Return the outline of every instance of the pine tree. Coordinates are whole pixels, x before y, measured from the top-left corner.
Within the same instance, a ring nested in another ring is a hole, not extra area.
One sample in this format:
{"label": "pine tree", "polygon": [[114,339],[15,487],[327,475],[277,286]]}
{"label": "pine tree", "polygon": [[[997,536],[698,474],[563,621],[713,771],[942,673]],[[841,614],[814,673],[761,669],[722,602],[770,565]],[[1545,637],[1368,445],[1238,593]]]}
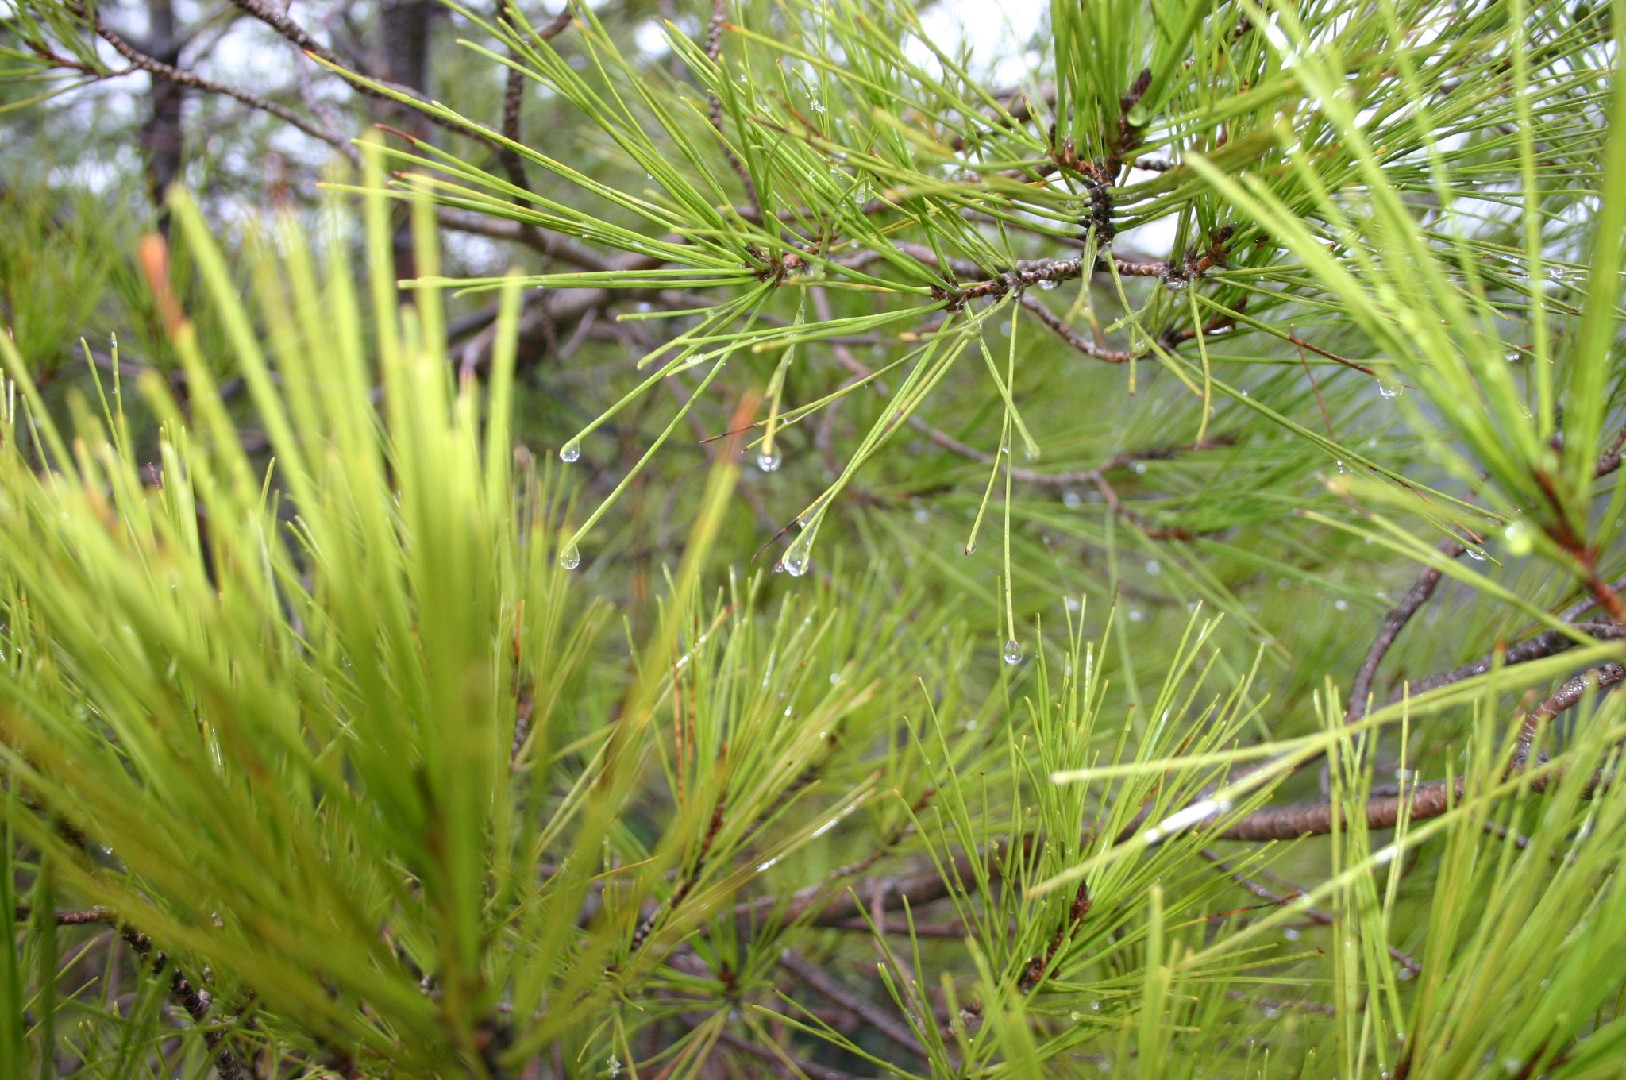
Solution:
{"label": "pine tree", "polygon": [[[446,93],[352,69],[330,77],[415,119],[343,149],[322,215],[266,217],[226,243],[207,192],[172,191],[124,282],[150,325],[132,360],[113,342],[65,376],[32,247],[7,252],[6,406],[0,453],[0,760],[6,768],[0,1073],[225,1076],[1608,1076],[1618,1071],[1626,984],[1625,800],[1615,782],[1626,628],[1620,306],[1626,215],[1626,85],[1616,78],[1626,4],[1054,2],[1031,52],[945,48],[910,3],[723,3],[677,13],[655,48],[637,8],[537,19],[510,2],[451,12],[476,79]],[[105,62],[84,44],[102,16],[70,5],[14,4],[9,58],[39,77]],[[512,241],[513,272],[470,273],[469,234]],[[299,42],[297,14],[236,0],[268,32]],[[48,206],[18,228],[32,245],[63,231]],[[86,238],[71,265],[105,276],[113,258]],[[283,123],[309,119],[274,100],[236,98]],[[312,38],[312,65],[346,66]]]}

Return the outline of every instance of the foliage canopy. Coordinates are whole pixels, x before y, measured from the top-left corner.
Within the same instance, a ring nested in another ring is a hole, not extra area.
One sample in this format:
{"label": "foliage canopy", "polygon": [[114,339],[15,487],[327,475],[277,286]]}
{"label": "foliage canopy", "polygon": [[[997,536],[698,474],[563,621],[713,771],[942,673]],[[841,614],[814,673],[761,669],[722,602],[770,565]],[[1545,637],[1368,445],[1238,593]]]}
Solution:
{"label": "foliage canopy", "polygon": [[[429,126],[343,147],[324,205],[223,230],[206,193],[170,195],[162,228],[120,261],[115,228],[19,190],[2,259],[7,395],[0,441],[0,754],[4,769],[0,1059],[40,1075],[407,1076],[1615,1076],[1626,1044],[1626,822],[1617,768],[1626,634],[1621,299],[1626,213],[1626,84],[1617,77],[1626,3],[1058,1],[1021,67],[935,42],[911,3],[719,3],[669,20],[654,51],[627,12],[580,3],[556,20],[448,5],[486,81],[435,97],[369,72],[340,75],[358,94],[408,107]],[[32,0],[12,4],[1,61],[46,95],[110,75],[101,13]],[[331,71],[343,60],[268,5],[234,5]],[[124,349],[87,326],[110,291],[142,327]],[[492,273],[441,233],[515,240]],[[243,104],[291,124],[304,114],[262,98]],[[145,962],[121,975],[117,936]]]}

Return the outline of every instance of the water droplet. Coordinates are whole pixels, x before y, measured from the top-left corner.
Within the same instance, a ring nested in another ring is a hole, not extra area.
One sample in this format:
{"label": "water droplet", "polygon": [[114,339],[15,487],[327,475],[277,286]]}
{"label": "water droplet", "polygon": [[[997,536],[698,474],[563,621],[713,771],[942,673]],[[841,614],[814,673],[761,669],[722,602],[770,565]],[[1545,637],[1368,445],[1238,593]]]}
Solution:
{"label": "water droplet", "polygon": [[805,574],[810,566],[809,541],[812,534],[803,533],[783,554],[776,569],[781,569],[793,577],[799,577]]}
{"label": "water droplet", "polygon": [[1346,474],[1350,471],[1342,460],[1336,460],[1335,463],[1336,469],[1339,474]]}
{"label": "water droplet", "polygon": [[1081,610],[1082,605],[1080,600],[1076,597],[1068,596],[1064,601],[1066,609],[1070,612],[1076,613]]}
{"label": "water droplet", "polygon": [[1145,570],[1149,575],[1156,576],[1160,574],[1161,570],[1159,562],[1154,559],[1146,561]]}
{"label": "water droplet", "polygon": [[566,463],[572,463],[578,460],[580,456],[580,448],[579,443],[575,440],[571,440],[562,447],[559,452],[560,459]]}
{"label": "water droplet", "polygon": [[1137,461],[1131,467],[1133,472],[1138,475],[1144,475],[1147,470],[1146,463]]}
{"label": "water droplet", "polygon": [[1144,620],[1145,616],[1143,611],[1139,609],[1132,609],[1129,613],[1129,621],[1138,623]]}
{"label": "water droplet", "polygon": [[930,519],[930,511],[924,507],[917,507],[913,512],[913,519],[918,524],[926,524]]}
{"label": "water droplet", "polygon": [[1483,562],[1487,560],[1487,554],[1481,549],[1473,547],[1467,547],[1465,553],[1472,561]]}
{"label": "water droplet", "polygon": [[1183,275],[1171,274],[1162,279],[1163,287],[1169,292],[1178,294],[1184,291],[1190,284],[1189,278]]}
{"label": "water droplet", "polygon": [[1024,655],[1023,645],[1014,639],[1006,642],[1002,654],[1003,661],[1008,665],[1015,666],[1022,662]]}
{"label": "water droplet", "polygon": [[579,549],[573,544],[561,550],[559,556],[559,565],[566,570],[573,570],[579,566],[581,559]]}
{"label": "water droplet", "polygon": [[1295,941],[1299,939],[1300,935],[1300,931],[1294,927],[1289,927],[1284,930],[1284,938],[1289,941]]}
{"label": "water droplet", "polygon": [[1334,601],[1334,606],[1336,610],[1342,611],[1348,609],[1348,602],[1341,598]]}
{"label": "water droplet", "polygon": [[1522,362],[1523,358],[1523,352],[1519,349],[1515,348],[1507,351],[1505,358],[1506,362],[1510,364],[1516,364]]}
{"label": "water droplet", "polygon": [[1527,522],[1521,521],[1515,521],[1508,526],[1503,535],[1504,542],[1510,554],[1521,557],[1529,555],[1533,549],[1535,540],[1535,532]]}
{"label": "water droplet", "polygon": [[978,547],[974,541],[966,544],[964,548],[964,554],[968,556],[973,555]]}
{"label": "water droplet", "polygon": [[1068,490],[1064,493],[1063,500],[1064,506],[1070,509],[1075,509],[1081,505],[1081,498],[1077,492]]}
{"label": "water droplet", "polygon": [[1050,291],[1058,287],[1060,283],[1055,280],[1046,278],[1039,281],[1038,286],[1041,290]]}
{"label": "water droplet", "polygon": [[764,451],[757,456],[757,466],[763,473],[771,473],[777,471],[781,465],[782,459],[778,452]]}
{"label": "water droplet", "polygon": [[1378,392],[1382,398],[1391,400],[1401,395],[1406,387],[1398,378],[1380,378],[1378,384]]}

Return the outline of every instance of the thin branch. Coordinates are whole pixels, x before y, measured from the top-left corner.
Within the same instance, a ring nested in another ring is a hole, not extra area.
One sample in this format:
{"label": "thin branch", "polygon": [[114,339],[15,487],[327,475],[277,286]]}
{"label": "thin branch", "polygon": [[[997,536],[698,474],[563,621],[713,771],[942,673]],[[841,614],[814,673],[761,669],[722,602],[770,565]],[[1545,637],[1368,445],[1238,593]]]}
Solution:
{"label": "thin branch", "polygon": [[1024,294],[1019,303],[1066,344],[1087,357],[1109,364],[1118,364],[1137,359],[1140,354],[1127,350],[1110,350],[1098,345],[1078,332],[1036,298]]}
{"label": "thin branch", "polygon": [[[1292,893],[1279,893],[1238,870],[1227,860],[1212,849],[1205,848],[1200,851],[1201,856],[1219,868],[1233,881],[1250,893],[1272,905],[1281,906],[1305,896],[1304,890],[1297,889]],[[1387,952],[1401,965],[1415,974],[1421,973],[1422,965],[1403,951],[1391,945],[1386,945]],[[1306,917],[1319,925],[1332,926],[1336,921],[1332,913],[1319,908],[1309,907],[1301,910]]]}
{"label": "thin branch", "polygon": [[1066,917],[1056,928],[1044,952],[1030,958],[1017,982],[1017,989],[1024,994],[1032,992],[1053,969],[1058,957],[1070,934],[1077,929],[1089,913],[1093,905],[1093,899],[1089,891],[1087,880],[1080,880]]}
{"label": "thin branch", "polygon": [[430,110],[436,104],[413,88],[384,79],[365,77],[354,72],[345,60],[313,38],[304,28],[271,5],[260,0],[230,0],[236,7],[263,23],[311,57],[329,66],[340,79],[364,96],[396,104],[403,98],[421,107],[422,114],[427,121],[454,133],[470,136],[490,144],[495,141],[492,134],[477,125],[453,120]]}
{"label": "thin branch", "polygon": [[616,269],[614,262],[567,236],[538,229],[531,223],[467,214],[443,207],[436,210],[437,221],[443,228],[505,242],[522,244],[548,258],[557,259],[586,270],[602,272]]}
{"label": "thin branch", "polygon": [[1564,652],[1579,645],[1578,634],[1600,640],[1619,640],[1626,637],[1626,631],[1613,623],[1599,622],[1586,622],[1573,625],[1573,631],[1550,629],[1456,668],[1406,683],[1391,694],[1387,703],[1391,704],[1408,694],[1417,695],[1488,673],[1500,662],[1503,666],[1513,666]]}
{"label": "thin branch", "polygon": [[[743,163],[727,143],[724,122],[722,102],[718,95],[708,92],[710,123],[719,136],[719,144],[732,170],[742,181],[750,203],[757,208],[758,221],[762,214],[760,197],[752,176]],[[720,64],[722,37],[726,20],[726,0],[713,0],[705,50],[707,58],[714,64]]]}
{"label": "thin branch", "polygon": [[193,986],[178,966],[161,954],[154,956],[151,940],[144,934],[126,927],[120,929],[120,935],[130,947],[156,974],[166,966],[170,967],[170,994],[200,1028],[202,1037],[214,1061],[216,1071],[222,1080],[251,1080],[254,1073],[240,1062],[227,1043],[225,1032],[208,1020],[213,1001],[208,993]]}
{"label": "thin branch", "polygon": [[[1336,821],[1343,821],[1343,810],[1329,799],[1260,809],[1214,832],[1215,839],[1261,842],[1330,834]],[[1400,795],[1375,797],[1368,800],[1363,808],[1367,828],[1375,830],[1393,828],[1409,805],[1406,816],[1415,822],[1441,816],[1465,793],[1464,780],[1425,782]],[[1626,680],[1626,668],[1613,662],[1568,681],[1521,720],[1520,751],[1505,775],[1512,776],[1526,768],[1525,759],[1538,726],[1579,702],[1588,692],[1604,689]],[[1529,790],[1543,793],[1554,780],[1545,774],[1530,779]],[[1607,778],[1595,774],[1586,787],[1588,798]]]}
{"label": "thin branch", "polygon": [[[1443,574],[1442,570],[1431,566],[1424,569],[1395,607],[1390,611],[1357,671],[1351,686],[1344,719],[1346,724],[1354,723],[1366,715],[1368,698],[1379,666],[1396,639],[1419,609],[1430,599]],[[1447,559],[1456,559],[1466,552],[1467,546],[1453,538],[1447,538],[1436,544],[1436,550]]]}
{"label": "thin branch", "polygon": [[779,964],[798,977],[811,989],[829,999],[908,1052],[924,1060],[929,1060],[927,1052],[906,1024],[901,1023],[890,1014],[848,987],[792,949],[786,948],[780,952]]}
{"label": "thin branch", "polygon": [[1526,760],[1537,736],[1545,725],[1561,713],[1575,706],[1589,693],[1608,688],[1626,679],[1626,669],[1619,664],[1611,662],[1567,680],[1560,688],[1527,714],[1521,724],[1515,760],[1522,765]]}
{"label": "thin branch", "polygon": [[[107,42],[133,66],[125,72],[139,70],[177,85],[203,92],[232,98],[252,108],[278,118],[309,137],[336,149],[354,164],[360,164],[359,153],[353,145],[321,129],[286,107],[258,95],[209,80],[191,71],[166,63],[139,51],[123,36],[105,25],[98,13],[93,18],[94,31]],[[84,15],[83,9],[70,9]]]}
{"label": "thin branch", "polygon": [[[813,1080],[860,1080],[857,1076],[835,1068],[799,1059],[781,1048],[764,1046],[728,1030],[726,1025],[718,1034],[720,1041],[767,1064],[783,1070],[795,1069],[795,1072],[783,1071],[779,1075],[795,1077],[804,1076]],[[677,1019],[692,1030],[698,1028],[713,1020],[710,1014],[676,1013]]]}

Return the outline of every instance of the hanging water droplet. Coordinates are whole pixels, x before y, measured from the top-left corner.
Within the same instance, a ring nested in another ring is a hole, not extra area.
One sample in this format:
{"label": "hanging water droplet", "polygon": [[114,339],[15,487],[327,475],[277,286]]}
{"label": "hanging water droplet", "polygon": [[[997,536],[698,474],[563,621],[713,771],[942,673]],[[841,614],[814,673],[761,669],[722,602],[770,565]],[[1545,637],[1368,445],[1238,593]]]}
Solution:
{"label": "hanging water droplet", "polygon": [[771,473],[778,470],[782,460],[780,455],[776,452],[768,450],[760,453],[757,458],[758,468],[765,473]]}
{"label": "hanging water droplet", "polygon": [[1129,618],[1131,622],[1142,622],[1145,616],[1143,611],[1139,609],[1132,609],[1129,613]]}
{"label": "hanging water droplet", "polygon": [[1178,294],[1182,292],[1189,286],[1190,282],[1188,278],[1182,275],[1170,274],[1162,279],[1163,287],[1169,292]]}
{"label": "hanging water droplet", "polygon": [[579,566],[581,559],[579,549],[574,545],[570,545],[561,550],[559,556],[559,565],[566,570],[573,570]]}
{"label": "hanging water droplet", "polygon": [[572,463],[578,460],[580,456],[580,449],[579,442],[575,440],[571,440],[562,447],[559,452],[560,459],[566,463]]}
{"label": "hanging water droplet", "polygon": [[1081,504],[1081,498],[1077,492],[1069,490],[1064,492],[1063,499],[1064,506],[1070,509],[1077,509]]}
{"label": "hanging water droplet", "polygon": [[1478,562],[1482,562],[1486,561],[1487,557],[1486,553],[1481,549],[1473,547],[1468,547],[1464,553],[1471,559]]}
{"label": "hanging water droplet", "polygon": [[1347,610],[1348,606],[1348,602],[1341,598],[1334,601],[1334,608],[1340,611]]}
{"label": "hanging water droplet", "polygon": [[1405,386],[1398,378],[1380,378],[1378,384],[1379,395],[1383,398],[1391,400],[1398,397],[1404,392]]}
{"label": "hanging water droplet", "polygon": [[779,561],[779,566],[792,577],[799,577],[806,573],[810,564],[809,548],[812,534],[804,532],[785,552]]}
{"label": "hanging water droplet", "polygon": [[1521,557],[1529,555],[1533,549],[1535,540],[1534,529],[1526,522],[1521,520],[1511,523],[1504,532],[1503,537],[1505,543],[1510,554]]}
{"label": "hanging water droplet", "polygon": [[1157,560],[1153,559],[1147,561],[1145,565],[1145,570],[1149,575],[1156,576],[1160,574],[1160,565]]}
{"label": "hanging water droplet", "polygon": [[1022,662],[1024,654],[1023,647],[1020,642],[1013,639],[1006,642],[1002,654],[1003,662],[1014,667]]}
{"label": "hanging water droplet", "polygon": [[977,544],[973,541],[967,543],[964,547],[964,554],[968,556],[973,555],[977,549]]}
{"label": "hanging water droplet", "polygon": [[1060,282],[1049,278],[1038,281],[1038,287],[1043,290],[1048,291],[1053,290],[1059,286]]}

